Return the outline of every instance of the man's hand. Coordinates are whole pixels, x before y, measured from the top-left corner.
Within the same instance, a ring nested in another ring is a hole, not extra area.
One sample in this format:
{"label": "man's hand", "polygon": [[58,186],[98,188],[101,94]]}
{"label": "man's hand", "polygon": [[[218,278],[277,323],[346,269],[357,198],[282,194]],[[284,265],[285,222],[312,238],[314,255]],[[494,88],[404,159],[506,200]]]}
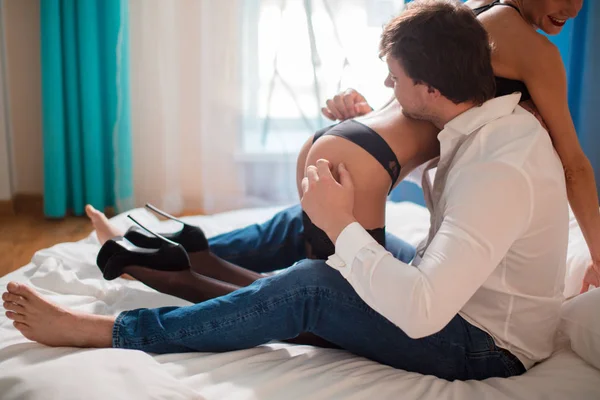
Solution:
{"label": "man's hand", "polygon": [[302,207],[314,224],[325,232],[334,244],[342,230],[351,223],[356,221],[353,215],[354,197],[354,190],[351,178],[349,173],[341,163],[338,168],[340,183],[335,180],[331,172],[331,164],[327,160],[319,159],[316,166],[310,165],[307,169],[307,175],[302,181],[303,196],[301,202]]}
{"label": "man's hand", "polygon": [[372,111],[372,109],[368,104],[363,96],[354,89],[347,89],[347,90],[336,95],[331,99],[327,100],[326,106],[321,109],[324,116],[331,120],[338,120],[342,121],[351,118],[364,115]]}
{"label": "man's hand", "polygon": [[591,284],[597,288],[600,288],[600,262],[592,262],[588,267],[584,276],[583,282],[580,294],[587,292],[590,288]]}

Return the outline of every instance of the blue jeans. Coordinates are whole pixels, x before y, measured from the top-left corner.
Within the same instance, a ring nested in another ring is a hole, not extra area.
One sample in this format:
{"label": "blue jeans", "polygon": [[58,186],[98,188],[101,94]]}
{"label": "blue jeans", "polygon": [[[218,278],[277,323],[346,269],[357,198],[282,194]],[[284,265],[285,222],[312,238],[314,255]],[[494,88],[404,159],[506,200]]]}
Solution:
{"label": "blue jeans", "polygon": [[[457,314],[441,332],[419,339],[411,339],[399,328],[364,303],[347,281],[336,271],[320,260],[302,260],[279,274],[261,279],[228,295],[186,307],[167,307],[126,311],[117,316],[113,329],[113,347],[135,349],[157,353],[188,352],[192,351],[217,352],[249,348],[275,340],[291,339],[304,332],[310,332],[338,346],[361,356],[404,370],[434,375],[448,380],[484,379],[490,377],[506,377],[521,374],[526,370],[514,355],[498,347],[487,333],[471,325]],[[218,248],[216,253],[232,261],[259,272],[285,268],[287,263],[303,256],[302,228],[298,226],[299,208],[293,207],[280,213],[271,221],[218,237],[210,243]],[[392,236],[394,255],[406,263],[414,256],[414,249]],[[225,241],[228,237],[241,247],[227,250]]]}
{"label": "blue jeans", "polygon": [[[301,205],[296,205],[279,212],[270,220],[262,224],[256,224],[214,237],[209,240],[211,251],[218,256],[232,263],[253,271],[261,273],[282,269],[291,266],[296,262],[306,258]],[[386,233],[386,249],[398,259],[411,261],[415,254],[415,248],[390,233]]]}
{"label": "blue jeans", "polygon": [[123,312],[117,317],[113,329],[113,347],[142,350],[155,353],[198,352],[219,352],[249,348],[275,340],[283,340],[293,338],[304,332],[311,332],[338,346],[354,353],[393,367],[424,374],[431,374],[448,380],[484,379],[490,377],[506,377],[524,373],[524,368],[513,355],[497,347],[487,333],[469,324],[458,315],[439,333],[420,339],[411,339],[399,328],[365,304],[345,279],[321,260],[304,260],[276,275],[260,279],[251,285],[224,296],[186,307],[165,307],[154,309],[140,309]]}

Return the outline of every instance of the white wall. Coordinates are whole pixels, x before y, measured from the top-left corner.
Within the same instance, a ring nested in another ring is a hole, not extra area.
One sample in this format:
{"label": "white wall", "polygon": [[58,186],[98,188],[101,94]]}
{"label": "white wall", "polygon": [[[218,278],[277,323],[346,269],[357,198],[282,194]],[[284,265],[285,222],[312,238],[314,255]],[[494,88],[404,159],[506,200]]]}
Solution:
{"label": "white wall", "polygon": [[12,153],[12,173],[13,193],[38,194],[43,193],[43,172],[41,86],[40,33],[40,0],[3,0],[3,19],[2,23],[5,35],[5,71],[10,126],[11,146],[8,150]]}
{"label": "white wall", "polygon": [[6,108],[7,104],[6,99],[7,94],[4,80],[5,76],[4,66],[5,62],[4,47],[4,34],[3,30],[4,26],[2,19],[3,15],[3,8],[5,0],[0,1],[0,201],[5,200],[10,200],[12,197],[12,189],[10,172],[11,168],[9,156],[9,149],[8,124]]}

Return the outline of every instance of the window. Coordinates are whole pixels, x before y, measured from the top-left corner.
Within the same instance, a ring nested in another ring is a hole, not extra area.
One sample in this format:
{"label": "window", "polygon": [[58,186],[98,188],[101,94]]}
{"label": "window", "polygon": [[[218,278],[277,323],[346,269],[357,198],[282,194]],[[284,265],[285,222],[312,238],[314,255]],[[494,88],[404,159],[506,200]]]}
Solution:
{"label": "window", "polygon": [[387,74],[387,66],[378,56],[379,40],[383,25],[401,10],[404,1],[398,0],[244,0],[242,37],[243,116],[243,152],[247,154],[295,154],[310,134],[332,122],[321,115],[320,110],[326,99],[349,87],[355,88],[365,96],[373,107],[383,105],[393,93],[382,85]]}

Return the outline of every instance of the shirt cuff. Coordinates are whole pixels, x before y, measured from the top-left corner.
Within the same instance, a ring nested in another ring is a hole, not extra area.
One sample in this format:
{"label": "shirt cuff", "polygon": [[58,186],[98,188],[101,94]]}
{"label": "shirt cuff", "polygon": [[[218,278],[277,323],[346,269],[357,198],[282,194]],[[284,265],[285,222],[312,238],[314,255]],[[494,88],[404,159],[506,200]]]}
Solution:
{"label": "shirt cuff", "polygon": [[347,274],[355,258],[359,252],[369,244],[378,244],[368,232],[357,222],[353,222],[346,227],[340,234],[337,239],[335,246],[335,254],[329,257],[326,263],[330,266]]}

